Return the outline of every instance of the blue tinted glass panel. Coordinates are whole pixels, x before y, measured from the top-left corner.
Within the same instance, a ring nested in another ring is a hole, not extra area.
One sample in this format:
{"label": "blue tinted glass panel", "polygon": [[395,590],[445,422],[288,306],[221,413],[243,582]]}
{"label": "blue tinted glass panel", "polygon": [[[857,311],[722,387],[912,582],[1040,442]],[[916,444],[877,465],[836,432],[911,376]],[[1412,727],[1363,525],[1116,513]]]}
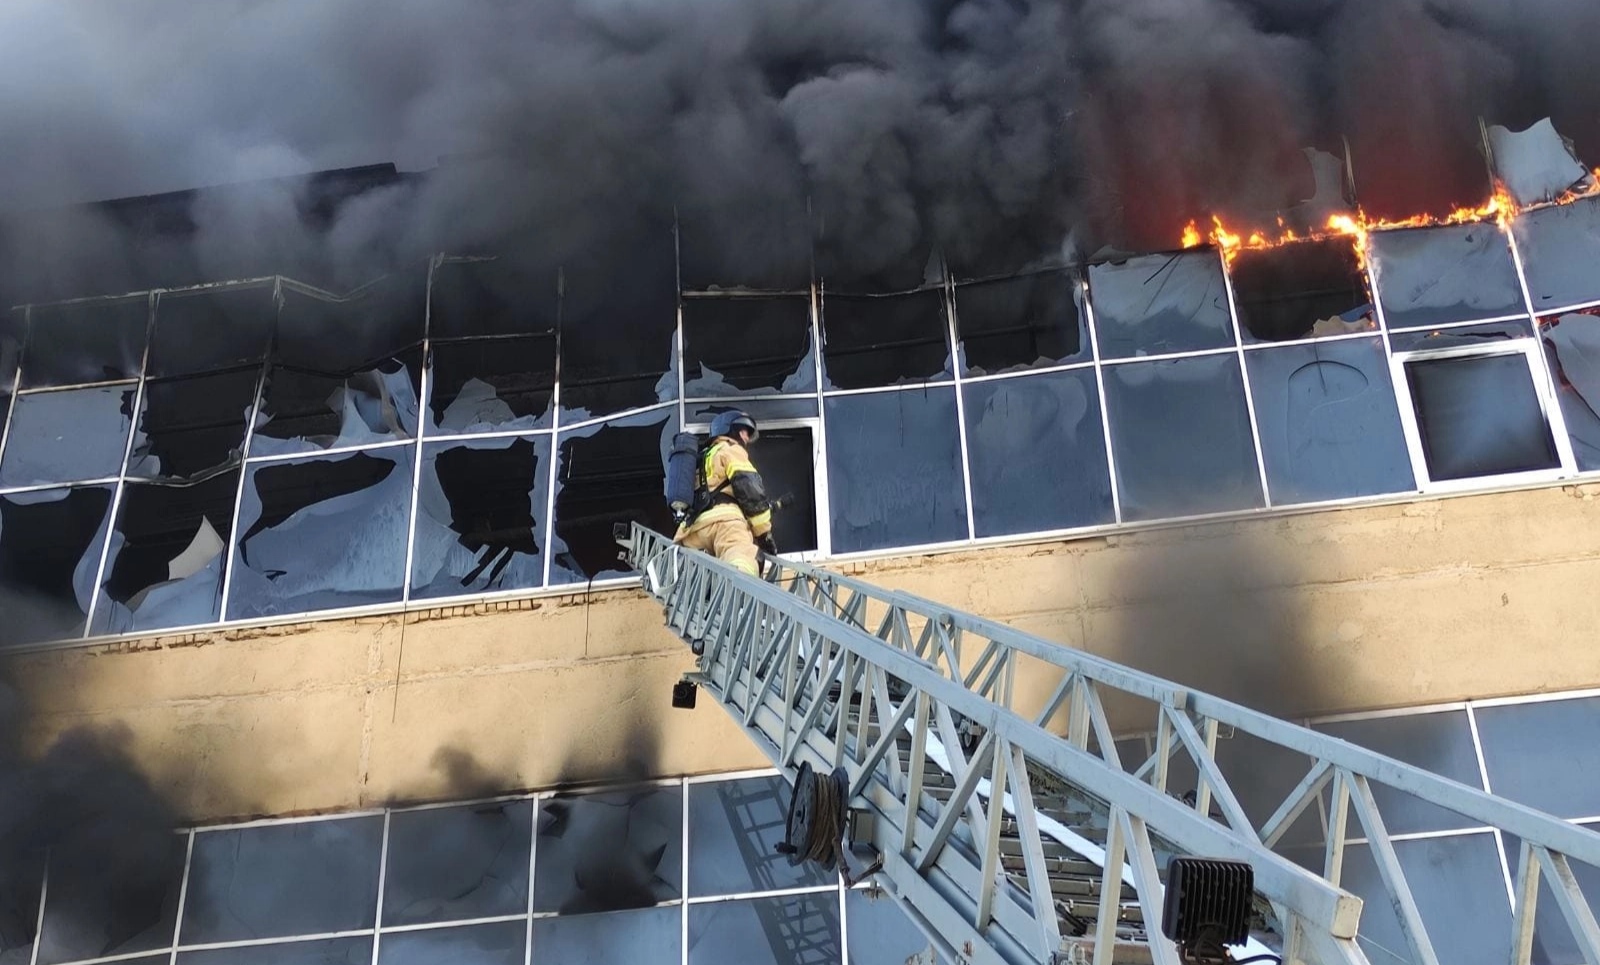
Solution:
{"label": "blue tinted glass panel", "polygon": [[338,932],[372,927],[375,915],[383,819],[375,816],[202,832],[195,834],[180,942],[187,945]]}
{"label": "blue tinted glass panel", "polygon": [[481,925],[386,934],[382,937],[377,965],[504,965],[524,965],[527,928],[525,921],[510,921]]}
{"label": "blue tinted glass panel", "polygon": [[826,433],[832,525],[832,547],[835,552],[852,552],[957,540],[967,535],[955,391],[948,388],[900,391],[828,398],[825,402]]}
{"label": "blue tinted glass panel", "polygon": [[1104,369],[1107,404],[1124,520],[1137,520],[1193,515],[1258,507],[1262,501],[1250,424],[1238,359],[1231,355],[1118,365]]}
{"label": "blue tinted glass panel", "polygon": [[67,639],[82,636],[106,535],[113,492],[110,486],[0,496],[0,609],[6,616],[0,623],[0,646]]}
{"label": "blue tinted glass panel", "polygon": [[523,438],[499,438],[425,444],[419,489],[412,575],[412,598],[425,598],[536,587],[542,584],[548,503],[550,437],[546,435]]}
{"label": "blue tinted glass panel", "polygon": [[1096,378],[1092,369],[973,383],[964,386],[968,448],[977,536],[993,536],[1085,526],[1114,522],[1114,511]]}
{"label": "blue tinted glass panel", "polygon": [[1196,253],[1152,255],[1090,267],[1090,293],[1101,358],[1121,358],[1215,348],[1233,344],[1233,333],[1220,257],[1210,250]]}
{"label": "blue tinted glass panel", "polygon": [[[1535,927],[1531,957],[1532,965],[1572,965],[1584,961],[1584,955],[1575,941],[1551,889],[1549,877],[1541,870],[1539,894],[1535,908]],[[1569,864],[1592,912],[1600,916],[1600,869],[1571,859]],[[1507,869],[1514,883],[1520,867],[1522,841],[1516,836],[1505,832],[1501,838]],[[1590,825],[1591,830],[1600,830]]]}
{"label": "blue tinted glass panel", "polygon": [[1373,271],[1388,326],[1394,330],[1519,314],[1524,312],[1522,293],[1507,238],[1495,224],[1470,224],[1434,228],[1383,232],[1372,234]]}
{"label": "blue tinted glass panel", "polygon": [[1554,441],[1540,404],[1526,356],[1518,352],[1498,355],[1408,361],[1405,366],[1429,474],[1436,481],[1496,475],[1555,468],[1560,465]]}
{"label": "blue tinted glass panel", "polygon": [[[1394,847],[1439,961],[1460,965],[1496,965],[1509,960],[1511,914],[1494,835],[1482,834],[1395,842]],[[1341,885],[1364,901],[1358,942],[1371,961],[1412,963],[1413,959],[1368,846],[1347,844]]]}
{"label": "blue tinted glass panel", "polygon": [[944,962],[944,958],[935,958],[934,944],[906,915],[902,909],[888,896],[871,897],[866,891],[852,890],[846,894],[845,904],[847,928],[847,965],[887,965],[912,961],[923,963]]}
{"label": "blue tinted glass panel", "polygon": [[1600,729],[1600,698],[1573,699],[1481,708],[1475,711],[1491,789],[1496,794],[1566,819],[1600,815],[1600,744],[1592,738]]}
{"label": "blue tinted glass panel", "polygon": [[237,619],[399,600],[405,575],[405,553],[412,484],[413,449],[407,446],[332,457],[253,464],[248,469],[238,520],[239,536],[232,563],[234,570],[227,616]]}
{"label": "blue tinted glass panel", "polygon": [[1280,347],[1247,353],[1246,357],[1268,480],[1275,505],[1407,491],[1416,486],[1381,339]]}
{"label": "blue tinted glass panel", "polygon": [[97,846],[83,847],[84,838],[78,837],[77,848],[65,847],[52,856],[47,900],[37,959],[38,965],[56,965],[69,961],[116,956],[171,947],[173,940],[187,838],[159,829],[122,840],[123,849],[110,854]]}
{"label": "blue tinted glass panel", "polygon": [[567,914],[590,914],[645,907],[680,898],[682,866],[682,792],[678,786],[641,788],[553,798],[541,803],[538,825],[534,911]]}
{"label": "blue tinted glass panel", "polygon": [[373,939],[369,937],[346,938],[182,952],[177,957],[177,965],[370,965]]}
{"label": "blue tinted glass panel", "polygon": [[1600,198],[1591,198],[1570,204],[1550,207],[1524,213],[1513,223],[1520,248],[1531,299],[1536,313],[1559,310],[1600,299],[1600,233]]}
{"label": "blue tinted glass panel", "polygon": [[[1481,787],[1481,780],[1469,725],[1464,710],[1317,724],[1316,729],[1473,787]],[[1393,833],[1425,832],[1481,826],[1481,822],[1467,818],[1374,782],[1373,791],[1386,826]]]}
{"label": "blue tinted glass panel", "polygon": [[796,867],[774,849],[782,841],[791,793],[785,780],[777,776],[688,786],[689,817],[689,896],[698,897],[829,884],[834,880],[808,861]]}
{"label": "blue tinted glass panel", "polygon": [[838,962],[841,952],[838,892],[830,891],[819,894],[691,905],[688,912],[688,965],[816,965],[821,962]]}
{"label": "blue tinted glass panel", "polygon": [[131,424],[130,412],[135,391],[132,386],[42,392],[17,397],[0,467],[0,487],[18,487],[118,477]]}
{"label": "blue tinted glass panel", "polygon": [[594,963],[627,963],[631,965],[678,965],[681,961],[681,906],[670,906],[590,915],[537,919],[533,924],[532,961],[538,965],[590,965]]}
{"label": "blue tinted glass panel", "polygon": [[1586,472],[1600,469],[1600,318],[1595,314],[1569,313],[1558,318],[1540,320],[1546,355],[1556,386],[1557,394],[1578,467]]}
{"label": "blue tinted glass panel", "polygon": [[408,925],[521,914],[526,911],[533,802],[521,801],[393,813],[390,822],[384,906],[384,925]]}

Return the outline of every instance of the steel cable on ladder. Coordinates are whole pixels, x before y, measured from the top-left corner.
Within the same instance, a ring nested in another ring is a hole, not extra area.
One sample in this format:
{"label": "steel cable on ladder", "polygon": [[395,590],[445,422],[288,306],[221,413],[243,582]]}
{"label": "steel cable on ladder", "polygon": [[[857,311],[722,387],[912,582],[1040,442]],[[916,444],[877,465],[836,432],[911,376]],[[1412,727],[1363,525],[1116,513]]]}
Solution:
{"label": "steel cable on ladder", "polygon": [[789,856],[791,866],[810,860],[829,870],[837,867],[843,870],[843,841],[846,823],[848,776],[843,768],[837,768],[832,773],[820,774],[807,762],[802,763],[796,778],[785,827],[785,840],[777,845],[778,852]]}

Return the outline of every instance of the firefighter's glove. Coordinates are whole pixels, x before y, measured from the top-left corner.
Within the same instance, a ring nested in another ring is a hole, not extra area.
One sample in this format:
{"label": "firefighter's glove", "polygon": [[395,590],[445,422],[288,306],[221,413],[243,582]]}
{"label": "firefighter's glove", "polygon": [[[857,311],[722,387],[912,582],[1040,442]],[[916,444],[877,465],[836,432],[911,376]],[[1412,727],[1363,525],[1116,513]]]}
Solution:
{"label": "firefighter's glove", "polygon": [[770,556],[776,556],[778,553],[775,541],[772,534],[770,532],[756,539],[756,544],[761,551]]}

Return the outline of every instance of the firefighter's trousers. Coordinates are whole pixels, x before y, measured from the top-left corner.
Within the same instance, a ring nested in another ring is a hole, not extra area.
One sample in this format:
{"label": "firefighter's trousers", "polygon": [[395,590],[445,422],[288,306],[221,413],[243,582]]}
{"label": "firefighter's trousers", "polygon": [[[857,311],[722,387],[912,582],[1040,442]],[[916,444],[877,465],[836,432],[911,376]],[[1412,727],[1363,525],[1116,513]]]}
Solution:
{"label": "firefighter's trousers", "polygon": [[682,535],[679,542],[688,548],[708,553],[750,575],[759,575],[758,552],[749,524],[744,519],[729,519],[706,522],[692,527]]}

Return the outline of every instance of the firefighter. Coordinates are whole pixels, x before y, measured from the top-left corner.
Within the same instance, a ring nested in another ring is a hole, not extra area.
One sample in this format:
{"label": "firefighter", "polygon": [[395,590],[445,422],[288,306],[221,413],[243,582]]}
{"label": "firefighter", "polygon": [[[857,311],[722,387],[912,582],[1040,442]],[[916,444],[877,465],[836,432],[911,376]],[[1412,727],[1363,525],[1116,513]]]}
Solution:
{"label": "firefighter", "polygon": [[759,575],[758,548],[772,555],[777,554],[772,535],[772,506],[759,473],[751,461],[746,448],[760,436],[755,421],[743,411],[734,410],[718,414],[710,425],[710,441],[702,452],[695,504],[696,511],[680,525],[674,540],[691,549],[707,552],[748,574]]}

